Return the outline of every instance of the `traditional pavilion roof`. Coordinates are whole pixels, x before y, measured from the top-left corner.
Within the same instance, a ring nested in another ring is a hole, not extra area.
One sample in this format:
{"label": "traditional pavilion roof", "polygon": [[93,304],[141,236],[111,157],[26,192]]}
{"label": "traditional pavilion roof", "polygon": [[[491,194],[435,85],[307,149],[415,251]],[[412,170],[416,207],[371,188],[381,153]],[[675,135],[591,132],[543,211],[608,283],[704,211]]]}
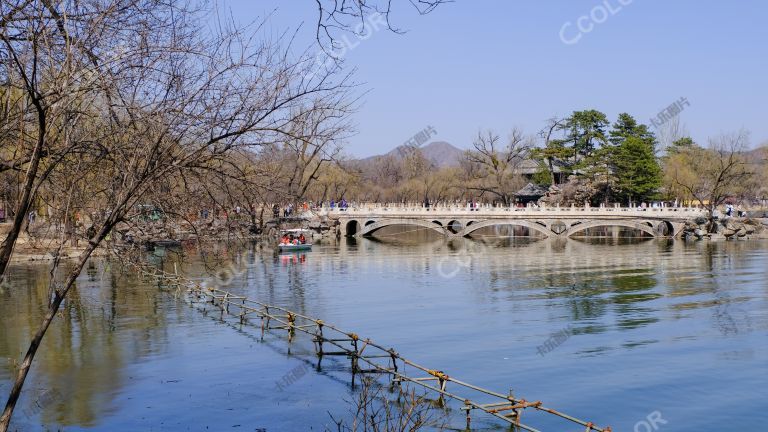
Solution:
{"label": "traditional pavilion roof", "polygon": [[529,182],[527,185],[515,193],[516,196],[521,197],[540,197],[545,195],[548,190],[547,189]]}
{"label": "traditional pavilion roof", "polygon": [[[543,162],[532,159],[527,158],[520,161],[515,168],[515,172],[519,174],[532,175],[541,170],[542,166],[549,168],[548,165]],[[563,172],[563,162],[557,160],[553,160],[552,169],[553,173],[557,174]]]}

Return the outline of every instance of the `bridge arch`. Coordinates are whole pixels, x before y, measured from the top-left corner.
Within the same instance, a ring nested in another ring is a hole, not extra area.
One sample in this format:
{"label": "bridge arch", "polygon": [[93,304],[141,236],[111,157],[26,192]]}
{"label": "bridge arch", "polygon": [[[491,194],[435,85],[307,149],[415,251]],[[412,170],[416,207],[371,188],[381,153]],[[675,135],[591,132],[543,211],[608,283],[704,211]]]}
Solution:
{"label": "bridge arch", "polygon": [[670,236],[672,237],[676,235],[676,230],[674,224],[669,221],[663,220],[657,224],[656,229],[657,235],[664,236]]}
{"label": "bridge arch", "polygon": [[345,226],[345,231],[344,229],[345,236],[355,236],[358,232],[360,229],[360,223],[356,220],[353,219],[346,222],[344,226]]}
{"label": "bridge arch", "polygon": [[375,222],[362,228],[356,235],[363,236],[372,235],[375,231],[388,226],[397,225],[416,226],[431,229],[442,235],[446,234],[445,228],[444,228],[439,224],[429,221],[414,219],[384,219]]}
{"label": "bridge arch", "polygon": [[685,227],[685,223],[679,222],[674,222],[664,221],[672,226],[673,230],[670,236],[675,237],[679,236],[681,234]]}
{"label": "bridge arch", "polygon": [[639,230],[649,234],[653,237],[657,237],[657,234],[653,227],[650,226],[645,223],[626,220],[598,220],[594,221],[586,221],[574,226],[572,225],[570,230],[566,234],[569,238],[575,234],[587,230],[585,229],[600,227],[609,227],[616,226]]}
{"label": "bridge arch", "polygon": [[463,224],[460,221],[456,220],[450,220],[446,226],[446,228],[449,232],[453,234],[457,234],[463,230],[464,228]]}
{"label": "bridge arch", "polygon": [[469,235],[473,232],[482,228],[500,225],[512,225],[525,227],[542,234],[546,237],[549,237],[552,233],[544,227],[538,224],[524,220],[518,219],[491,219],[489,220],[474,223],[470,226],[468,226],[463,230],[457,234],[463,237]]}

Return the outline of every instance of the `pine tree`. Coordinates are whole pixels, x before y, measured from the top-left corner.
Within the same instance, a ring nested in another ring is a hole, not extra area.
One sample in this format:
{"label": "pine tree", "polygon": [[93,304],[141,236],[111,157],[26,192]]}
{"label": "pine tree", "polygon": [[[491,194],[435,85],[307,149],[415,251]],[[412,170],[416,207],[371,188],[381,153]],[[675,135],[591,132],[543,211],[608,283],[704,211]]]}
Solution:
{"label": "pine tree", "polygon": [[589,157],[594,151],[607,142],[605,130],[609,123],[605,114],[596,110],[585,110],[583,111],[576,111],[568,118],[566,126],[569,130],[567,141],[569,141],[576,156]]}
{"label": "pine tree", "polygon": [[655,150],[656,143],[656,139],[654,135],[645,124],[638,124],[636,120],[628,113],[620,113],[616,123],[613,124],[609,140],[614,146],[618,146],[626,139],[630,137],[635,137],[641,139],[649,145]]}
{"label": "pine tree", "polygon": [[683,137],[671,143],[671,144],[666,150],[668,156],[680,153],[697,147],[697,145],[692,138],[688,137]]}
{"label": "pine tree", "polygon": [[611,159],[614,172],[616,189],[620,196],[626,199],[631,203],[637,201],[650,199],[654,197],[657,189],[661,186],[662,180],[661,174],[662,172],[652,146],[640,137],[630,136],[616,146]]}

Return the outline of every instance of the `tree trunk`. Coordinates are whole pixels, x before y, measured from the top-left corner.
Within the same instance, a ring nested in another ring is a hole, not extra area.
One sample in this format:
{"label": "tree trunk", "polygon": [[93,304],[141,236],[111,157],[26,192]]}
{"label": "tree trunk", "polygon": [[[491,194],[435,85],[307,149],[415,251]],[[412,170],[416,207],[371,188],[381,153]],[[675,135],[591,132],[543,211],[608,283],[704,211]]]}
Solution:
{"label": "tree trunk", "polygon": [[89,240],[88,246],[83,252],[76,266],[69,274],[62,290],[56,290],[53,299],[50,303],[48,310],[38,330],[30,343],[28,350],[23,360],[15,381],[10,393],[4,410],[0,419],[0,432],[7,432],[10,424],[10,420],[31,366],[35,356],[46,333],[62,302],[70,290],[94,250],[110,231],[113,224],[110,223],[103,226],[97,237]]}
{"label": "tree trunk", "polygon": [[547,158],[550,174],[551,180],[551,185],[553,185],[553,186],[557,184],[556,182],[555,175],[553,167],[553,160],[550,156],[550,158]]}
{"label": "tree trunk", "polygon": [[0,246],[0,280],[2,280],[11,257],[15,244],[22,229],[23,223],[30,206],[34,182],[36,178],[40,160],[45,141],[45,119],[39,119],[40,123],[39,136],[31,158],[27,172],[25,176],[25,181],[20,199],[17,206],[13,224],[9,233]]}

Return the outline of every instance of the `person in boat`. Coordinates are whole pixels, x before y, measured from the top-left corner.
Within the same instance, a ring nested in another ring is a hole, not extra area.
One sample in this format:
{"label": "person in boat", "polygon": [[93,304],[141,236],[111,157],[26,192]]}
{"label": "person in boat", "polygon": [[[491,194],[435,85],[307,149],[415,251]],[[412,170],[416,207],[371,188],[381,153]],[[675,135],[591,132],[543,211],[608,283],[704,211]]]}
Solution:
{"label": "person in boat", "polygon": [[301,233],[298,239],[300,244],[306,244],[306,239],[303,233]]}

